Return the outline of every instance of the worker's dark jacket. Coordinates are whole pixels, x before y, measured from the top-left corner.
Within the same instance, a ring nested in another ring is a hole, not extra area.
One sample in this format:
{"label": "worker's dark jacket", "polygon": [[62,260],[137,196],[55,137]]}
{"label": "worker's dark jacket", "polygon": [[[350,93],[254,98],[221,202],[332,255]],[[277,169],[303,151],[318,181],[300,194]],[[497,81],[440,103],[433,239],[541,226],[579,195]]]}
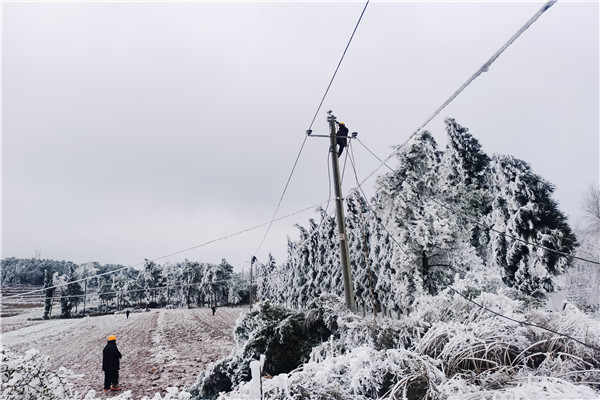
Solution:
{"label": "worker's dark jacket", "polygon": [[340,125],[337,132],[337,137],[338,143],[339,145],[341,141],[345,146],[347,138],[349,130],[348,129],[348,128],[343,125]]}
{"label": "worker's dark jacket", "polygon": [[103,350],[103,358],[102,371],[110,371],[119,370],[121,354],[118,349],[115,341],[109,341]]}

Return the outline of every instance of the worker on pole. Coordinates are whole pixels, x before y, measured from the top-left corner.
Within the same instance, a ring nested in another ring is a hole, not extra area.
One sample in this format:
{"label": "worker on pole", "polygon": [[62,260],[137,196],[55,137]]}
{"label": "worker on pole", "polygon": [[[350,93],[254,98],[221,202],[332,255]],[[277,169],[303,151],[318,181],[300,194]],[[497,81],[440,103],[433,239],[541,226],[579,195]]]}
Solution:
{"label": "worker on pole", "polygon": [[338,126],[337,135],[337,140],[336,140],[338,147],[338,158],[340,157],[343,151],[344,147],[348,146],[347,145],[348,135],[348,128],[346,127],[344,122],[339,122],[339,124],[336,120],[336,122]]}

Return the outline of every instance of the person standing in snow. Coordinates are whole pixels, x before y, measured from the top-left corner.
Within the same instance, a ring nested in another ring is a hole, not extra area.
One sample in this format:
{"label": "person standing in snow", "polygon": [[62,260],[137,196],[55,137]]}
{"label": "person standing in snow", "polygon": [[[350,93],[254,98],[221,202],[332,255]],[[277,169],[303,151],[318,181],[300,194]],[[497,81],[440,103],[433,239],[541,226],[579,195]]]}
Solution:
{"label": "person standing in snow", "polygon": [[107,344],[103,350],[103,356],[102,369],[105,374],[104,387],[104,391],[112,390],[115,391],[121,390],[118,385],[121,354],[118,349],[116,343],[116,335],[110,335],[107,340]]}
{"label": "person standing in snow", "polygon": [[216,311],[216,305],[213,303],[211,307],[212,311],[212,315],[214,316]]}
{"label": "person standing in snow", "polygon": [[339,122],[338,125],[338,130],[336,136],[337,136],[338,152],[338,157],[340,157],[343,151],[344,147],[346,147],[347,143],[347,139],[349,130],[348,129],[343,122]]}
{"label": "person standing in snow", "polygon": [[126,312],[126,319],[128,319],[130,312],[128,309]]}

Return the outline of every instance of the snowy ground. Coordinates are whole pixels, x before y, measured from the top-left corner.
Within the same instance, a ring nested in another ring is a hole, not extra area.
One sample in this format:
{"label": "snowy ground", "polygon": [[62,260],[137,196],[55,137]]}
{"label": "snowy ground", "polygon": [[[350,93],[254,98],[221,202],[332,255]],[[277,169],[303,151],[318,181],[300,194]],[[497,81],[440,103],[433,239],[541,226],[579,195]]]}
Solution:
{"label": "snowy ground", "polygon": [[161,310],[130,314],[127,320],[124,314],[68,320],[26,321],[27,316],[40,317],[43,312],[40,308],[21,315],[1,319],[1,341],[3,347],[22,354],[30,348],[38,349],[42,355],[51,356],[50,363],[57,367],[63,366],[84,377],[73,381],[75,390],[86,393],[90,388],[100,392],[103,384],[103,374],[101,370],[102,350],[109,334],[117,335],[117,344],[123,356],[121,363],[120,380],[122,389],[131,390],[135,399],[145,396],[151,397],[157,392],[163,394],[168,386],[188,386],[194,382],[198,374],[210,363],[228,355],[233,345],[233,325],[245,308],[218,308],[215,317],[209,308]]}

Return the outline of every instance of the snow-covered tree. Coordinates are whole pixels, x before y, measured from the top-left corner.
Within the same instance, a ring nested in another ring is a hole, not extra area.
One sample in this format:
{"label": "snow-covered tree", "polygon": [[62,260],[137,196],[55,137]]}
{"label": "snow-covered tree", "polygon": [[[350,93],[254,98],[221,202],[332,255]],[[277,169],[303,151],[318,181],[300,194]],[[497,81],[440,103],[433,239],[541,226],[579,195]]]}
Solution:
{"label": "snow-covered tree", "polygon": [[567,222],[566,216],[560,211],[556,202],[551,196],[554,190],[553,186],[541,177],[533,173],[528,164],[511,156],[495,155],[491,161],[491,192],[494,198],[488,224],[493,228],[490,234],[490,264],[499,267],[503,270],[505,283],[528,295],[538,298],[544,298],[545,294],[554,290],[552,277],[565,271],[570,263],[570,258],[562,254],[572,255],[577,245],[576,239]]}
{"label": "snow-covered tree", "polygon": [[71,272],[69,280],[67,287],[69,298],[69,302],[71,303],[71,307],[75,307],[75,311],[76,313],[79,303],[83,301],[84,292],[79,282],[75,282],[78,280],[73,267],[71,267]]}
{"label": "snow-covered tree", "polygon": [[[574,229],[579,245],[577,249],[577,258],[573,262],[573,268],[558,280],[559,291],[563,293],[556,298],[562,300],[566,296],[567,300],[587,311],[596,313],[600,312],[600,269],[596,263],[600,262],[600,192],[596,184],[589,188],[582,202],[582,210],[584,214],[583,222]],[[557,302],[550,298],[550,302],[556,307]]]}
{"label": "snow-covered tree", "polygon": [[52,286],[54,286],[53,280],[51,274],[49,274],[47,270],[44,270],[44,288],[45,302],[43,318],[45,319],[49,319],[51,315],[52,306],[54,293],[56,289]]}
{"label": "snow-covered tree", "polygon": [[448,144],[442,157],[440,190],[443,194],[443,200],[445,205],[455,211],[456,223],[457,228],[461,229],[463,235],[466,231],[471,238],[471,245],[483,255],[489,238],[488,231],[482,226],[482,218],[490,212],[492,199],[489,193],[490,159],[482,150],[478,141],[469,133],[469,129],[461,126],[454,119],[449,118],[445,120],[448,137]]}
{"label": "snow-covered tree", "polygon": [[163,279],[165,285],[165,289],[162,293],[160,301],[161,305],[171,304],[171,297],[175,294],[176,278],[176,271],[177,265],[166,263],[163,267],[162,271]]}
{"label": "snow-covered tree", "polygon": [[126,280],[125,287],[125,293],[127,301],[131,304],[139,304],[144,297],[144,292],[137,280],[131,278]]}
{"label": "snow-covered tree", "polygon": [[238,273],[233,273],[228,283],[228,292],[227,303],[232,305],[240,304],[244,300],[248,298],[248,286],[249,282],[242,274]]}
{"label": "snow-covered tree", "polygon": [[205,298],[208,298],[210,304],[216,303],[219,304],[227,304],[227,301],[229,292],[228,288],[233,270],[233,266],[228,263],[226,259],[222,259],[221,264],[215,265],[209,264],[203,277],[202,290],[204,292]]}
{"label": "snow-covered tree", "polygon": [[309,300],[315,296],[315,292],[319,289],[318,284],[315,280],[316,275],[315,264],[317,260],[319,240],[318,235],[318,224],[310,218],[308,230],[299,225],[295,225],[300,231],[300,242],[293,256],[294,264],[296,273],[294,275],[294,286],[297,288],[296,299],[299,305],[304,306]]}
{"label": "snow-covered tree", "polygon": [[[87,262],[78,266],[75,270],[75,274],[78,278],[79,279],[83,279],[96,275],[98,272],[98,263],[91,262]],[[97,278],[93,278],[94,281]]]}
{"label": "snow-covered tree", "polygon": [[586,227],[591,233],[596,235],[600,235],[600,188],[597,183],[593,185],[591,185],[584,199],[583,205],[583,209],[586,223]]}
{"label": "snow-covered tree", "polygon": [[186,259],[181,263],[179,265],[181,289],[180,294],[180,302],[190,308],[198,296],[199,290],[199,285],[202,281],[202,271],[200,263],[190,261]]}
{"label": "snow-covered tree", "polygon": [[376,263],[371,244],[373,234],[377,234],[378,226],[370,222],[375,218],[370,213],[370,208],[367,200],[363,198],[359,191],[353,190],[347,198],[347,205],[346,223],[350,260],[355,291],[355,299],[357,306],[365,312],[366,309],[379,308],[379,298],[378,294],[374,289],[378,282],[375,270]]}
{"label": "snow-covered tree", "polygon": [[112,278],[106,277],[99,277],[99,287],[98,294],[102,305],[107,305],[115,298],[115,294],[112,285]]}
{"label": "snow-covered tree", "polygon": [[[344,292],[343,279],[340,254],[340,248],[337,223],[335,218],[324,209],[320,209],[321,219],[319,230],[317,235],[318,243],[312,244],[317,246],[317,252],[315,262],[312,267],[314,285],[315,283],[319,290],[313,290],[313,295],[306,300],[311,302],[320,295],[324,293],[328,293],[342,296]],[[347,229],[347,237],[349,233]]]}
{"label": "snow-covered tree", "polygon": [[131,280],[122,273],[120,273],[117,275],[112,277],[112,281],[111,288],[114,293],[116,302],[117,309],[122,309],[126,304],[128,296],[127,289],[128,291],[128,282]]}
{"label": "snow-covered tree", "polygon": [[162,274],[162,270],[161,266],[152,261],[146,259],[145,262],[143,271],[138,276],[138,282],[143,289],[145,289],[145,294],[147,305],[151,302],[156,302],[158,299],[162,289],[165,285],[165,280]]}
{"label": "snow-covered tree", "polygon": [[273,293],[274,291],[274,281],[272,274],[274,274],[276,270],[277,266],[275,259],[271,253],[269,253],[267,263],[263,264],[262,263],[258,264],[257,270],[256,283],[256,297],[260,300],[267,300],[277,295]]}
{"label": "snow-covered tree", "polygon": [[394,171],[385,175],[378,180],[376,199],[377,210],[384,224],[400,245],[399,252],[395,249],[394,262],[396,275],[406,283],[406,292],[401,295],[410,303],[418,291],[435,295],[448,280],[452,274],[448,267],[447,258],[448,252],[456,240],[456,233],[452,224],[453,220],[451,211],[440,206],[439,191],[439,178],[440,152],[432,135],[427,131],[423,131],[397,153],[399,165]]}
{"label": "snow-covered tree", "polygon": [[61,318],[70,318],[72,315],[73,307],[77,308],[77,306],[82,299],[83,291],[80,284],[77,281],[74,270],[74,266],[70,266],[69,274],[65,277],[66,285],[61,285],[60,295],[61,309]]}

